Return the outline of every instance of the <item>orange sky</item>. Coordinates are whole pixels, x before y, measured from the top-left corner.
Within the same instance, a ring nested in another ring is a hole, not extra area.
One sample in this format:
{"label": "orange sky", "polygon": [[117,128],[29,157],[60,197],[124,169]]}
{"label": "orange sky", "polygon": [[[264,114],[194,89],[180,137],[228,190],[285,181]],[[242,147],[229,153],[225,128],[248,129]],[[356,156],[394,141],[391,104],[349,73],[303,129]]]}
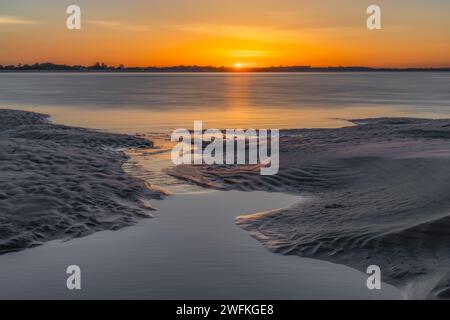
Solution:
{"label": "orange sky", "polygon": [[[320,1],[298,0],[151,0],[106,1],[24,0],[9,1],[0,0],[0,64],[34,63],[47,61],[71,64],[91,64],[99,60],[111,65],[123,64],[131,66],[194,64],[201,65],[230,66],[240,62],[244,67],[279,65],[310,65],[317,66],[340,65],[358,65],[396,67],[409,67],[450,66],[450,0],[419,1],[415,0],[381,0],[376,3],[382,7],[383,30],[369,31],[366,27],[366,9],[373,1],[327,0]],[[66,6],[77,3],[82,8],[82,31],[70,31],[65,28]]]}

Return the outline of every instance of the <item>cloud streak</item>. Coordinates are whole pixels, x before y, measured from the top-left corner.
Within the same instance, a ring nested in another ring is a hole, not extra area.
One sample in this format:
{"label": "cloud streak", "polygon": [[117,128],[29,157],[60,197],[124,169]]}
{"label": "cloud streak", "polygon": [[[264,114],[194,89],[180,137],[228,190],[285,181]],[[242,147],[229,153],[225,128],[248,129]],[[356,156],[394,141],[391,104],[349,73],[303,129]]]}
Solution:
{"label": "cloud streak", "polygon": [[101,27],[110,29],[127,31],[138,32],[143,32],[153,30],[149,27],[144,25],[132,25],[120,22],[104,20],[91,20],[87,21],[89,24]]}
{"label": "cloud streak", "polygon": [[0,16],[0,26],[7,26],[26,25],[31,25],[36,23],[34,21],[18,17],[6,16]]}
{"label": "cloud streak", "polygon": [[193,25],[174,25],[173,28],[179,31],[212,36],[217,37],[221,37],[259,41],[268,43],[271,42],[293,42],[298,41],[301,37],[305,37],[303,33],[298,30],[292,29],[274,28],[262,26],[231,25],[211,24],[200,24],[196,25],[192,24]]}

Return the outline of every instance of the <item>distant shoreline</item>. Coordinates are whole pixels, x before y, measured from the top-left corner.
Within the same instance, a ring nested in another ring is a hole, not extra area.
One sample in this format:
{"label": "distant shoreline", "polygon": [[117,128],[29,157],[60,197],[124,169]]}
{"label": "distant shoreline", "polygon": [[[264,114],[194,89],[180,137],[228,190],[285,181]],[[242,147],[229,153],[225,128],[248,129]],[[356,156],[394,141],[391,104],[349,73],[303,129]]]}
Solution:
{"label": "distant shoreline", "polygon": [[450,72],[450,67],[432,68],[376,68],[360,66],[350,66],[346,67],[342,66],[318,67],[304,66],[277,66],[253,68],[239,68],[225,67],[203,66],[188,66],[184,65],[163,67],[126,67],[122,65],[118,67],[114,66],[109,66],[103,63],[97,63],[91,66],[72,65],[61,65],[50,63],[39,63],[31,65],[10,65],[4,66],[0,65],[0,72],[83,72],[90,73],[94,72],[111,73],[141,73],[145,72],[160,73],[190,73],[194,72],[201,73],[237,73],[242,72],[265,73],[291,73],[295,72],[299,73],[326,72],[411,72]]}

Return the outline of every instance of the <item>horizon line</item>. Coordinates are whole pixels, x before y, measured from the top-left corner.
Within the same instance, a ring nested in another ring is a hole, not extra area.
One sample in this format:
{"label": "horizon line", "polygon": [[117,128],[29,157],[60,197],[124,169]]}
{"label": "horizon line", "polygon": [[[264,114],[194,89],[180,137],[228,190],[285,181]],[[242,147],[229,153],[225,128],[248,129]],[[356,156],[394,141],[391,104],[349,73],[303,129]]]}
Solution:
{"label": "horizon line", "polygon": [[195,64],[189,65],[182,64],[167,66],[126,66],[122,64],[116,65],[108,65],[101,62],[97,62],[92,65],[70,64],[60,64],[49,62],[38,62],[33,64],[26,64],[19,63],[15,65],[14,64],[2,65],[0,62],[0,71],[161,71],[200,71],[223,72],[241,72],[284,71],[331,71],[329,70],[337,71],[341,70],[346,71],[409,71],[450,71],[450,66],[430,67],[417,66],[401,67],[378,67],[351,65],[320,66],[300,65],[276,65],[256,67],[232,67],[208,65],[199,65]]}

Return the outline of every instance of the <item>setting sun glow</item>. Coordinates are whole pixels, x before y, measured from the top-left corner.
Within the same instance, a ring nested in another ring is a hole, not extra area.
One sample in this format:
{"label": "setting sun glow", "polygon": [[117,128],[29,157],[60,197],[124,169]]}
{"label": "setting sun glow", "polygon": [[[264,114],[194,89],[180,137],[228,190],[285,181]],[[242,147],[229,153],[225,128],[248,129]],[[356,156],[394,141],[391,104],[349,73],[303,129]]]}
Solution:
{"label": "setting sun glow", "polygon": [[3,45],[0,64],[32,64],[46,61],[76,65],[89,65],[98,62],[116,66],[166,66],[189,65],[227,67],[243,70],[260,67],[281,66],[359,66],[382,67],[442,67],[450,64],[450,23],[448,17],[450,2],[442,0],[414,1],[414,5],[406,6],[403,1],[379,0],[385,19],[382,30],[368,30],[366,23],[367,16],[367,5],[348,0],[328,0],[311,2],[307,0],[227,0],[166,1],[162,0],[143,1],[131,0],[126,2],[77,0],[77,4],[82,8],[82,30],[68,30],[63,22],[69,17],[60,6],[53,5],[54,1],[44,1],[40,10],[33,10],[31,6],[17,5],[10,1],[1,1],[0,24],[0,41]]}

